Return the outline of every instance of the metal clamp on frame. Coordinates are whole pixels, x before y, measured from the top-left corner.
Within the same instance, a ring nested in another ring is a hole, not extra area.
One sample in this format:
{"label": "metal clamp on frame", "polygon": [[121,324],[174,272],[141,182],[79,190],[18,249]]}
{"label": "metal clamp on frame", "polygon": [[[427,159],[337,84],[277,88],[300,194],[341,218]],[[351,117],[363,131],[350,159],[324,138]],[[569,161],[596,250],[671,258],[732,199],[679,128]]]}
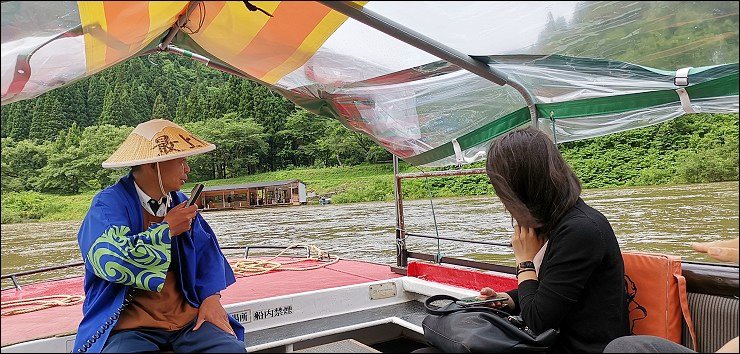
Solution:
{"label": "metal clamp on frame", "polygon": [[674,79],[674,85],[681,87],[676,90],[679,97],[681,104],[683,108],[686,113],[698,113],[691,104],[691,101],[688,93],[684,87],[689,85],[689,72],[693,67],[685,67],[677,70]]}
{"label": "metal clamp on frame", "polygon": [[457,166],[460,167],[465,163],[473,163],[478,159],[484,157],[486,153],[485,151],[479,151],[476,155],[471,158],[466,158],[463,154],[462,150],[458,141],[455,138],[452,142]]}
{"label": "metal clamp on frame", "polygon": [[679,87],[688,86],[689,84],[689,71],[694,67],[686,67],[677,70],[674,79],[674,85]]}

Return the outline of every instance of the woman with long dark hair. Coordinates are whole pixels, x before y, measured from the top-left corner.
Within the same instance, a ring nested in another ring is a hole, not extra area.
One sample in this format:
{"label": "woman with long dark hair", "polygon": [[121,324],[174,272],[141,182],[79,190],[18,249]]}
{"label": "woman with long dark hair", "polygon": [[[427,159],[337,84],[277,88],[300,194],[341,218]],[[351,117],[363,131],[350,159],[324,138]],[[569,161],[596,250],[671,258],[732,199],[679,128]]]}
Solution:
{"label": "woman with long dark hair", "polygon": [[511,242],[516,260],[518,287],[506,293],[497,294],[490,288],[481,289],[482,297],[505,296],[508,300],[495,306],[507,307],[510,312],[520,315],[528,327],[538,333],[550,328],[559,329],[560,333],[552,350],[558,352],[601,352],[610,341],[629,332],[627,303],[624,285],[624,267],[619,246],[609,222],[601,213],[587,205],[580,197],[581,185],[576,175],[562,157],[552,140],[540,130],[530,127],[507,133],[493,142],[488,151],[486,169],[497,196],[516,222]]}

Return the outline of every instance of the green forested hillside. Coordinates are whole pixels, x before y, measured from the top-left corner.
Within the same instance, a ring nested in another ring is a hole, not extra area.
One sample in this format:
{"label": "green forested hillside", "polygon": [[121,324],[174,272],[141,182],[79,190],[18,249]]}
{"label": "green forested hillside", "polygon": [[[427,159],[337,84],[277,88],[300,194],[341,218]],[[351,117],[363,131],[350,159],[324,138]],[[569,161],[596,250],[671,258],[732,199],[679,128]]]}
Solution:
{"label": "green forested hillside", "polygon": [[[683,183],[730,181],[738,179],[738,114],[715,115],[696,114],[683,116],[662,124],[585,141],[560,144],[559,148],[586,188]],[[90,185],[104,186],[105,182],[119,177],[125,170],[110,171],[101,169],[98,161],[90,162],[84,159],[78,161],[74,168],[60,169],[59,188],[75,185],[86,192],[73,195],[63,195],[35,192],[32,181],[41,182],[45,177],[34,174],[44,158],[24,158],[30,154],[42,157],[45,150],[25,140],[10,147],[3,146],[3,172],[2,223],[41,220],[81,220],[95,191]],[[392,164],[385,163],[315,168],[295,168],[249,175],[228,179],[209,179],[191,178],[190,182],[205,181],[206,185],[234,184],[258,181],[271,181],[297,178],[305,182],[309,191],[318,195],[330,195],[335,203],[393,200]],[[470,195],[491,195],[493,191],[485,174],[457,177],[444,177],[404,181],[404,195],[407,199]],[[420,171],[415,167],[401,164],[402,172]],[[6,178],[6,171],[15,171],[23,177]],[[30,191],[10,192],[5,183],[14,183],[13,189]],[[84,186],[79,183],[87,177],[84,173],[92,173]],[[11,162],[13,169],[6,169],[6,160]],[[121,137],[130,128],[120,128]],[[481,162],[465,168],[482,167]],[[91,137],[97,130],[89,128]]]}
{"label": "green forested hillside", "polygon": [[[572,18],[552,17],[538,39],[536,52],[591,58],[607,58],[671,71],[688,66],[698,67],[723,63],[736,63],[738,59],[738,3],[733,1],[662,1],[616,2],[582,1],[577,3]],[[640,17],[652,19],[646,22]]]}
{"label": "green forested hillside", "polygon": [[[200,179],[226,178],[301,166],[323,166],[350,165],[366,162],[389,161],[391,155],[371,141],[369,137],[347,130],[336,120],[319,117],[296,107],[293,103],[261,85],[214,70],[187,59],[163,54],[155,54],[145,57],[135,58],[68,86],[50,91],[35,99],[8,104],[2,107],[2,129],[3,147],[20,144],[37,149],[50,149],[49,161],[35,161],[37,167],[48,164],[59,167],[87,152],[74,150],[73,145],[81,140],[94,146],[99,155],[110,154],[130,130],[123,129],[154,118],[170,119],[210,138],[220,149],[222,160],[212,162],[207,169],[198,169]],[[65,190],[41,187],[44,183],[25,180],[23,184],[36,184],[39,191],[75,193],[85,188],[73,186]],[[104,132],[105,138],[96,135]],[[8,186],[4,180],[3,191]]]}

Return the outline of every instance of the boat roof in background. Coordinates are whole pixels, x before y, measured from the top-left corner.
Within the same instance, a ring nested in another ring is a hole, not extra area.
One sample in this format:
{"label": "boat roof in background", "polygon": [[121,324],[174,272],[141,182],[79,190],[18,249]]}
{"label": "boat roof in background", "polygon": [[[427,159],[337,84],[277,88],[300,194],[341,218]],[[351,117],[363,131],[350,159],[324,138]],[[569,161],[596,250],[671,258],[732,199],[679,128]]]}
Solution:
{"label": "boat roof in background", "polygon": [[214,186],[204,187],[203,192],[215,191],[231,190],[244,189],[256,188],[271,187],[275,187],[289,185],[295,183],[304,183],[297,179],[291,180],[277,181],[261,182],[257,182],[240,184],[228,185]]}
{"label": "boat roof in background", "polygon": [[[33,98],[47,91],[87,77],[134,56],[155,52],[164,40],[195,55],[202,55],[238,74],[268,86],[311,112],[338,119],[348,128],[367,134],[383,147],[411,164],[433,166],[469,163],[483,159],[488,141],[514,128],[535,123],[558,143],[584,139],[656,124],[690,112],[738,112],[738,2],[348,2],[344,5],[398,26],[386,34],[317,2],[238,2],[210,1],[132,2],[98,1],[24,2],[2,2],[2,104]],[[404,33],[417,33],[453,52],[459,52],[501,76],[507,85],[499,85],[397,38]]]}

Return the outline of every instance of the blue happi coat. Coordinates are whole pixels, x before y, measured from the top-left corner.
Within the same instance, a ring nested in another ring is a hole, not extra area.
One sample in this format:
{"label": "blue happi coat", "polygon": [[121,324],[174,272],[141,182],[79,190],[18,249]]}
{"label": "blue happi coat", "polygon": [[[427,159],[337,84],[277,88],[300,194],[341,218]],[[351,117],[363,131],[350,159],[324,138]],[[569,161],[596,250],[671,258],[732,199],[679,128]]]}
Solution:
{"label": "blue happi coat", "polygon": [[[117,323],[127,292],[132,288],[161,292],[171,261],[176,263],[175,274],[179,277],[182,293],[189,304],[197,308],[205,298],[224,289],[236,281],[233,272],[221,250],[214,233],[199,213],[193,221],[191,231],[171,237],[167,223],[154,224],[143,230],[143,213],[134,184],[133,176],[129,174],[96,195],[78,233],[78,241],[85,264],[85,280],[84,284],[86,297],[83,306],[83,316],[75,341],[74,351],[100,352],[110,333]],[[230,324],[240,340],[244,341],[244,327],[229,315]],[[186,196],[180,191],[170,193],[173,207],[186,200]]]}

